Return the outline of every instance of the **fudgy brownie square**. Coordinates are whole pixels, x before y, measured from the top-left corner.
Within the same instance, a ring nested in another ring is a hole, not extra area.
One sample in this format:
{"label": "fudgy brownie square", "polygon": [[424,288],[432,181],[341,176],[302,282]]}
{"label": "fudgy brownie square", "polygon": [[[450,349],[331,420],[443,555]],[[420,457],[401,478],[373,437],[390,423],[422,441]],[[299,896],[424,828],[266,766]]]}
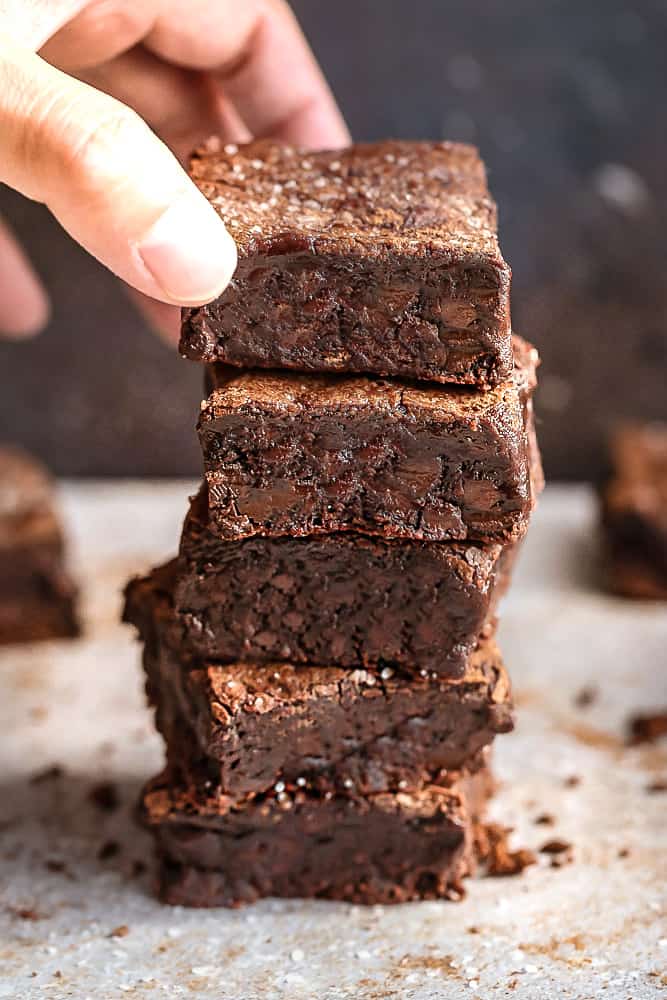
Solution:
{"label": "fudgy brownie square", "polygon": [[[237,542],[223,542],[208,529],[205,496],[200,494],[193,502],[184,527],[174,589],[174,604],[182,641],[194,656],[231,662],[288,662],[351,668],[396,667],[415,673],[424,670],[441,676],[460,677],[506,584],[505,563],[512,558],[513,546],[395,541],[349,534],[303,538],[252,538]],[[137,598],[147,581],[132,581],[127,590],[126,619],[135,623],[140,617]]]}
{"label": "fudgy brownie square", "polygon": [[612,437],[610,451],[612,473],[602,492],[602,518],[606,541],[609,582],[614,592],[631,597],[653,599],[667,599],[667,424],[623,425]]}
{"label": "fudgy brownie square", "polygon": [[157,583],[143,588],[137,600],[143,602],[139,631],[145,644],[144,657],[149,699],[156,709],[157,726],[166,740],[169,760],[201,759],[217,786],[236,800],[267,791],[276,785],[355,794],[372,794],[442,779],[446,772],[472,768],[473,759],[493,741],[495,734],[510,731],[513,725],[510,686],[499,651],[492,637],[484,638],[468,660],[463,677],[457,681],[401,673],[388,668],[378,671],[300,666],[286,663],[264,664],[208,662],[192,658],[177,639],[171,595]]}
{"label": "fudgy brownie square", "polygon": [[191,158],[191,177],[225,221],[238,246],[239,264],[229,288],[212,304],[183,311],[181,351],[188,358],[206,362],[219,361],[246,368],[272,368],[322,372],[358,372],[473,385],[484,390],[508,378],[512,368],[509,303],[510,271],[498,248],[496,208],[488,192],[484,167],[474,147],[448,142],[386,142],[313,153],[275,142],[257,141],[238,147],[213,139]]}
{"label": "fudgy brownie square", "polygon": [[77,636],[79,629],[75,608],[76,590],[65,569],[63,535],[56,512],[53,484],[46,470],[37,462],[19,449],[12,447],[0,447],[0,644]]}
{"label": "fudgy brownie square", "polygon": [[268,896],[336,899],[365,904],[396,903],[422,899],[462,898],[462,881],[474,868],[473,827],[482,814],[493,783],[485,768],[474,775],[460,778],[448,788],[432,785],[417,789],[359,797],[313,794],[301,789],[250,800],[237,807],[229,798],[191,783],[182,783],[168,770],[149,783],[142,796],[141,811],[143,822],[155,836],[160,864],[158,891],[163,902],[194,907],[239,906]]}
{"label": "fudgy brownie square", "polygon": [[305,535],[355,530],[368,534],[429,540],[511,541],[524,535],[535,500],[531,475],[533,415],[530,399],[536,381],[537,351],[525,342],[515,337],[516,366],[512,378],[484,394],[456,387],[418,386],[380,379],[257,372],[239,373],[228,367],[213,366],[209,375],[212,391],[201,407],[198,429],[207,480],[211,524],[222,538],[235,539],[259,535]]}

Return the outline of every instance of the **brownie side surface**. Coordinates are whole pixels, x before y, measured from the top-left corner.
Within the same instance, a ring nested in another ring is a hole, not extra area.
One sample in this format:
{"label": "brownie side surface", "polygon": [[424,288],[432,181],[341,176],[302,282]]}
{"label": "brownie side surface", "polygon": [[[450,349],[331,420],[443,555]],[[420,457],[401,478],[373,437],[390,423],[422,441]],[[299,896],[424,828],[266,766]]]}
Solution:
{"label": "brownie side surface", "polygon": [[504,580],[504,562],[512,552],[513,546],[392,541],[347,533],[306,538],[252,538],[237,542],[222,542],[208,529],[205,494],[200,494],[193,502],[184,527],[179,568],[174,590],[175,610],[190,650],[200,657],[230,661],[311,663],[348,667],[397,666],[416,672],[423,669],[447,676],[460,676],[489,616],[493,614]]}
{"label": "brownie side surface", "polygon": [[470,657],[460,682],[403,674],[387,669],[376,671],[298,666],[290,664],[220,664],[190,659],[169,629],[174,614],[167,597],[155,589],[145,588],[142,633],[149,697],[156,709],[156,722],[168,745],[169,756],[193,757],[193,738],[200,756],[217,762],[208,769],[223,792],[237,799],[266,791],[280,781],[285,785],[368,794],[404,787],[436,778],[440,773],[465,768],[499,733],[510,731],[513,724],[510,688],[499,651],[492,638],[484,638]]}
{"label": "brownie side surface", "polygon": [[232,539],[257,535],[306,535],[351,530],[380,535],[431,540],[510,541],[523,536],[535,501],[532,487],[530,434],[534,433],[532,409],[527,405],[538,354],[524,343],[527,369],[484,395],[455,387],[419,387],[381,380],[264,373],[230,374],[230,368],[212,370],[211,379],[215,387],[202,407],[198,427],[204,460],[212,524],[221,537]]}
{"label": "brownie side surface", "polygon": [[306,371],[364,372],[490,387],[511,373],[509,302],[510,271],[498,250],[496,208],[488,193],[484,169],[474,148],[460,144],[393,142],[360,145],[333,152],[307,153],[286,145],[261,141],[238,147],[213,140],[192,157],[191,176],[228,225],[239,249],[239,265],[229,289],[210,305],[184,311],[180,351],[198,361],[220,361],[243,367],[289,368]]}
{"label": "brownie side surface", "polygon": [[155,836],[160,861],[159,892],[163,901],[191,906],[238,906],[268,896],[327,898],[363,903],[395,903],[420,899],[461,898],[463,878],[474,868],[472,836],[473,806],[478,813],[490,787],[487,772],[462,780],[448,789],[431,786],[404,792],[355,798],[341,796],[319,797],[300,791],[245,803],[241,809],[222,797],[206,800],[199,789],[179,786],[168,772],[149,783],[142,798],[142,820]]}

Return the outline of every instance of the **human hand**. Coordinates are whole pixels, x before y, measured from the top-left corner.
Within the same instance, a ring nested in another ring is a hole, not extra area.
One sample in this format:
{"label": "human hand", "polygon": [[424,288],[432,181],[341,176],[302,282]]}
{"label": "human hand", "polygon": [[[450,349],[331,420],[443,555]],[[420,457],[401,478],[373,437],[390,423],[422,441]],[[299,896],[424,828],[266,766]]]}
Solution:
{"label": "human hand", "polygon": [[[344,145],[348,132],[322,75],[286,2],[279,0],[192,0],[186,5],[175,0],[0,0],[0,180],[32,199],[44,202],[72,237],[143,296],[147,310],[163,330],[173,331],[177,310],[166,306],[203,304],[219,295],[232,277],[236,262],[236,248],[222,221],[190,181],[178,160],[213,131],[234,142],[257,136],[271,136],[314,147]],[[23,336],[42,328],[48,317],[48,299],[26,257],[7,228],[0,221],[0,335]]]}

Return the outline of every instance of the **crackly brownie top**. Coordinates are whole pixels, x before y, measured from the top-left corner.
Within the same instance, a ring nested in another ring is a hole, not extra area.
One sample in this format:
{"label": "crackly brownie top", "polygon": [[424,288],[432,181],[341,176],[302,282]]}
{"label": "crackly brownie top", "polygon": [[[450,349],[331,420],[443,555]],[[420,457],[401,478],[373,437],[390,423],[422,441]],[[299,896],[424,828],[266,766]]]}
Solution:
{"label": "crackly brownie top", "polygon": [[485,418],[498,421],[508,429],[516,423],[517,432],[523,430],[518,398],[532,391],[536,382],[536,368],[539,362],[537,350],[515,335],[514,340],[515,366],[512,378],[483,394],[464,387],[423,384],[418,386],[399,381],[352,376],[300,374],[271,371],[240,372],[225,365],[209,365],[209,384],[212,390],[211,395],[202,404],[202,421],[210,421],[233,411],[259,408],[275,415],[292,416],[309,413],[319,409],[352,411],[356,409],[384,411],[391,413],[408,413],[424,419],[455,423],[473,423]]}
{"label": "crackly brownie top", "polygon": [[[149,783],[144,792],[143,809],[146,820],[152,824],[189,821],[194,825],[209,826],[229,814],[248,812],[268,816],[275,812],[290,812],[308,804],[325,806],[332,800],[306,788],[292,790],[288,793],[268,794],[250,801],[246,799],[236,802],[218,789],[207,787],[211,782],[198,784],[192,776],[186,784],[180,775],[171,774],[168,768]],[[406,818],[427,819],[442,814],[449,816],[455,821],[463,818],[465,805],[463,796],[469,784],[487,782],[488,770],[484,770],[471,779],[464,778],[447,787],[440,785],[426,785],[419,788],[395,792],[378,792],[361,799],[335,797],[332,805],[363,814],[370,808]]]}
{"label": "crackly brownie top", "polygon": [[437,687],[442,695],[450,694],[462,708],[468,699],[483,699],[490,705],[510,704],[510,687],[499,650],[493,639],[484,639],[468,660],[464,676],[453,680],[433,677],[425,670],[422,675],[408,676],[386,667],[380,670],[348,670],[332,667],[306,667],[285,663],[261,664],[239,663],[234,664],[204,663],[191,676],[192,682],[206,684],[211,713],[222,723],[241,712],[260,716],[284,708],[291,709],[297,704],[324,698],[340,699],[341,685],[366,697],[372,689],[375,696],[391,697],[401,690],[410,693],[427,688],[435,693]]}
{"label": "crackly brownie top", "polygon": [[224,220],[237,243],[240,258],[285,253],[384,255],[388,250],[411,257],[424,257],[434,252],[457,260],[473,258],[480,265],[486,259],[505,267],[498,249],[496,207],[488,192],[484,166],[475,147],[459,143],[390,141],[355,145],[336,151],[309,152],[289,145],[260,139],[246,145],[226,144],[214,136],[191,157],[190,175]]}

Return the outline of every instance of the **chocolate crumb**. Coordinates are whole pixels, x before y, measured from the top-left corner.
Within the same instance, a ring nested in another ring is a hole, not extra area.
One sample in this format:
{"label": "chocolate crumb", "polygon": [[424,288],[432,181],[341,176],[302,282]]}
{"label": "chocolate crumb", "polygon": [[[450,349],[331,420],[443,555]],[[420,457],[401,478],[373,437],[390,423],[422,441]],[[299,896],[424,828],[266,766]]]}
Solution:
{"label": "chocolate crumb", "polygon": [[129,927],[124,924],[116,927],[109,933],[109,937],[114,938],[122,938],[126,937],[129,933]]}
{"label": "chocolate crumb", "polygon": [[30,784],[35,785],[54,780],[58,780],[64,776],[64,770],[60,765],[54,764],[43,770],[34,774],[30,778]]}
{"label": "chocolate crumb", "polygon": [[591,685],[582,687],[576,695],[574,701],[575,706],[581,709],[585,709],[591,706],[597,699],[599,695],[599,690],[594,686]]}
{"label": "chocolate crumb", "polygon": [[565,778],[563,783],[565,787],[572,788],[579,786],[581,783],[581,777],[577,775],[571,775]]}
{"label": "chocolate crumb", "polygon": [[659,779],[656,779],[646,786],[646,791],[651,794],[655,794],[667,792],[667,779],[663,778]]}
{"label": "chocolate crumb", "polygon": [[97,856],[99,860],[108,860],[118,855],[121,849],[119,843],[110,839],[102,845],[99,850]]}
{"label": "chocolate crumb", "polygon": [[551,826],[555,825],[555,817],[552,815],[547,813],[543,813],[535,818],[534,822],[536,825],[540,825]]}
{"label": "chocolate crumb", "polygon": [[92,787],[89,794],[90,801],[98,808],[103,811],[113,812],[121,805],[116,787],[111,781],[107,782],[101,782]]}
{"label": "chocolate crumb", "polygon": [[38,921],[44,919],[34,907],[9,907],[10,912],[15,916],[22,920],[33,921]]}
{"label": "chocolate crumb", "polygon": [[539,849],[540,853],[555,855],[565,852],[571,849],[572,845],[564,840],[554,839],[544,843]]}
{"label": "chocolate crumb", "polygon": [[136,859],[132,863],[131,873],[132,877],[140,877],[146,872],[147,868],[146,864],[142,860]]}
{"label": "chocolate crumb", "polygon": [[476,926],[471,926],[467,928],[467,933],[474,935],[476,935],[480,934],[480,929]]}
{"label": "chocolate crumb", "polygon": [[632,717],[629,722],[629,732],[628,743],[632,746],[655,742],[661,737],[667,735],[667,708],[656,713],[638,714]]}
{"label": "chocolate crumb", "polygon": [[622,859],[626,858],[630,856],[630,852],[629,848],[625,847],[618,850],[618,859]]}
{"label": "chocolate crumb", "polygon": [[475,835],[476,852],[489,877],[501,877],[517,875],[521,873],[528,867],[535,864],[537,860],[535,853],[528,849],[522,848],[515,850],[509,850],[508,839],[512,829],[494,823],[478,824]]}
{"label": "chocolate crumb", "polygon": [[48,871],[55,873],[66,873],[66,867],[65,862],[55,859],[49,859],[45,862],[45,866]]}

